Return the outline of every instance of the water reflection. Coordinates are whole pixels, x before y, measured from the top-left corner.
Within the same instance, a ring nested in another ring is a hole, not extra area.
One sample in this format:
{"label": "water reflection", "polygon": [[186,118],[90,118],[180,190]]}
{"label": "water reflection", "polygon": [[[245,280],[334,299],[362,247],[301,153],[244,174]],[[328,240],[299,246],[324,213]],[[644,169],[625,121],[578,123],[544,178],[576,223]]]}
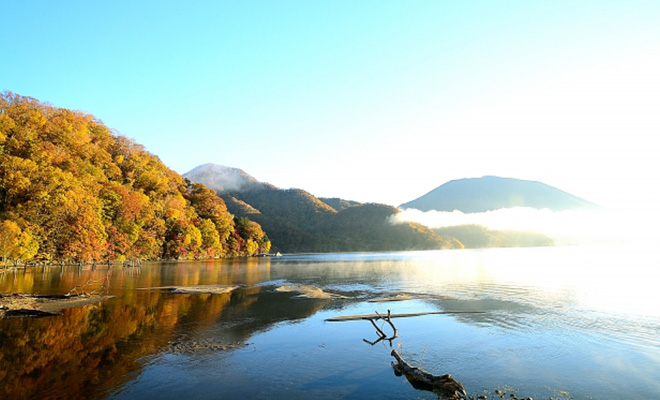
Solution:
{"label": "water reflection", "polygon": [[[199,340],[211,326],[214,340],[229,343],[243,342],[255,332],[262,330],[279,321],[306,318],[324,306],[322,301],[295,302],[282,306],[291,296],[273,293],[253,284],[269,279],[269,263],[246,261],[248,262],[212,263],[175,263],[150,265],[146,267],[111,270],[101,269],[51,268],[13,272],[0,277],[1,290],[61,294],[78,284],[109,274],[111,293],[119,296],[102,304],[65,310],[62,316],[38,319],[18,318],[0,319],[0,398],[23,399],[46,398],[98,398],[121,384],[132,372],[140,369],[154,355],[162,351],[173,341]],[[152,291],[135,291],[134,288],[173,285],[194,285],[199,284],[242,284],[244,288],[231,294],[213,295],[176,295]]]}
{"label": "water reflection", "polygon": [[[213,358],[214,363],[192,366],[189,374],[206,376],[205,385],[238,397],[251,395],[309,397],[307,390],[321,390],[329,397],[381,396],[392,392],[404,397],[417,397],[398,386],[393,386],[388,354],[361,342],[371,333],[369,325],[328,326],[321,321],[329,315],[370,313],[389,308],[395,313],[450,310],[475,310],[487,313],[420,317],[397,321],[405,349],[413,358],[426,352],[424,364],[440,373],[451,372],[470,392],[509,383],[528,389],[527,395],[539,397],[535,388],[548,386],[573,389],[574,398],[612,398],[608,380],[616,379],[635,389],[636,398],[660,393],[659,323],[656,306],[660,299],[655,289],[654,260],[647,253],[590,251],[576,248],[552,249],[496,249],[473,251],[323,255],[196,262],[156,263],[137,268],[38,268],[0,273],[0,292],[63,294],[75,286],[107,276],[114,299],[98,305],[66,310],[62,316],[38,319],[0,319],[0,399],[71,398],[140,397],[138,392],[118,392],[155,367],[176,369],[183,356],[169,354],[172,343],[212,342],[229,344],[258,341],[259,352],[227,352],[227,360]],[[150,286],[241,285],[237,291],[221,295],[181,295],[134,289]],[[277,285],[312,285],[349,296],[349,300],[292,300],[293,293],[276,293]],[[373,304],[366,300],[402,292],[424,293],[449,297]],[[256,392],[250,386],[230,387],[232,382],[247,379],[231,369],[238,367],[242,373],[267,383]],[[220,367],[227,382],[213,378]],[[210,361],[203,355],[192,355],[189,359]],[[335,343],[337,350],[330,355],[325,351]],[[346,378],[359,373],[360,380]],[[349,383],[361,390],[343,387]]]}

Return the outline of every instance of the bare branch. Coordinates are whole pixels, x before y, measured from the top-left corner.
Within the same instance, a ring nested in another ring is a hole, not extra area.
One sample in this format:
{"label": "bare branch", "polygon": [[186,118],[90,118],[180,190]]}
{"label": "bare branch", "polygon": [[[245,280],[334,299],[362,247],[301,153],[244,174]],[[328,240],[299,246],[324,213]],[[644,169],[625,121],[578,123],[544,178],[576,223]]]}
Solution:
{"label": "bare branch", "polygon": [[[106,294],[109,289],[109,273],[107,273],[103,278],[95,280],[89,279],[86,283],[82,285],[78,285],[71,289],[65,296],[79,296],[84,297],[101,296]],[[93,286],[95,289],[90,290]]]}

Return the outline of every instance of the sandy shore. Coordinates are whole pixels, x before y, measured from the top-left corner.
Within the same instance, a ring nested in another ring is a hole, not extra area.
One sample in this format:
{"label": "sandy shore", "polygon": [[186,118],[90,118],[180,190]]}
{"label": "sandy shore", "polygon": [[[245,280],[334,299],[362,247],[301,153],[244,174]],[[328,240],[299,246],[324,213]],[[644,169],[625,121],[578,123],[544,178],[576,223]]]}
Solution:
{"label": "sandy shore", "polygon": [[222,294],[229,293],[233,291],[239,287],[234,285],[197,285],[195,286],[170,286],[156,287],[138,288],[135,290],[156,290],[168,292],[178,294]]}
{"label": "sandy shore", "polygon": [[326,292],[319,288],[318,287],[301,285],[302,286],[281,286],[275,289],[279,292],[294,292],[299,294],[295,298],[322,299],[343,299],[348,298],[345,296]]}
{"label": "sandy shore", "polygon": [[115,296],[50,296],[34,294],[14,293],[5,293],[0,295],[0,318],[9,317],[36,317],[54,315],[58,315],[62,310],[102,302]]}

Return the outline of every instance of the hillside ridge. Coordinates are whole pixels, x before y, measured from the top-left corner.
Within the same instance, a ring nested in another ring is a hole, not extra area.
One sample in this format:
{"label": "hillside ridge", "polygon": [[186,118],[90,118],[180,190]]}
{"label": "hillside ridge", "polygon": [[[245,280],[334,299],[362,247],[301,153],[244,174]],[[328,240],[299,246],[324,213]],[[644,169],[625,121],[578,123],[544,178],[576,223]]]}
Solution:
{"label": "hillside ridge", "polygon": [[[259,223],[266,231],[273,244],[273,249],[282,252],[335,252],[358,251],[422,250],[461,247],[456,242],[446,240],[425,226],[410,222],[396,224],[390,223],[390,217],[400,211],[392,206],[380,204],[366,204],[335,198],[319,198],[302,189],[281,189],[269,184],[252,182],[238,190],[227,190],[223,188],[217,192],[224,199],[229,211],[235,215],[249,217]],[[194,169],[183,176],[210,186],[215,177],[204,174],[193,174]],[[225,173],[219,168],[219,174]]]}

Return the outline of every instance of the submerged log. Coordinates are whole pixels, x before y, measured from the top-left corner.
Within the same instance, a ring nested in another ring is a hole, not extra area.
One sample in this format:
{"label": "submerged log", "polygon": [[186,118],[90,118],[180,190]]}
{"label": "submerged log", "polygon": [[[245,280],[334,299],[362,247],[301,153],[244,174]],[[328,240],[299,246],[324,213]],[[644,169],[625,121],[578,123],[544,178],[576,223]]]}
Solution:
{"label": "submerged log", "polygon": [[390,354],[396,359],[396,363],[392,362],[392,366],[395,372],[399,375],[404,375],[411,384],[416,388],[438,392],[451,400],[458,399],[464,399],[467,395],[463,385],[457,381],[449,374],[437,376],[418,367],[414,367],[404,360],[400,354],[394,349]]}

